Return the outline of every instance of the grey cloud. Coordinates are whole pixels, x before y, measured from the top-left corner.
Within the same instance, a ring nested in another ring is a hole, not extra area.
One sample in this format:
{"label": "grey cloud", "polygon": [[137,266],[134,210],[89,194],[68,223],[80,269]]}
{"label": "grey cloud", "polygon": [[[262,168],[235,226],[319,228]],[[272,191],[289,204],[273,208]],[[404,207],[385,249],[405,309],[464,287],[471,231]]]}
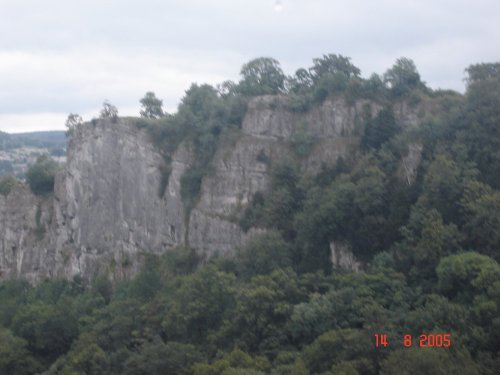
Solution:
{"label": "grey cloud", "polygon": [[[78,1],[46,0],[0,0],[0,113],[18,114],[40,112],[94,111],[106,97],[120,106],[133,107],[146,90],[155,90],[169,108],[174,108],[192,81],[213,83],[225,79],[237,79],[241,65],[255,56],[271,56],[277,58],[289,74],[299,67],[310,67],[313,58],[326,53],[339,53],[351,57],[354,64],[360,67],[365,77],[373,72],[382,73],[389,68],[397,57],[406,56],[414,59],[424,80],[434,87],[463,90],[463,71],[470,63],[499,60],[498,43],[500,39],[500,3],[496,0],[420,0],[381,0],[376,2],[359,0],[282,0],[284,8],[279,14],[274,11],[274,0],[239,1],[219,0],[159,1],[94,0]],[[20,58],[14,65],[5,63],[4,55]]]}

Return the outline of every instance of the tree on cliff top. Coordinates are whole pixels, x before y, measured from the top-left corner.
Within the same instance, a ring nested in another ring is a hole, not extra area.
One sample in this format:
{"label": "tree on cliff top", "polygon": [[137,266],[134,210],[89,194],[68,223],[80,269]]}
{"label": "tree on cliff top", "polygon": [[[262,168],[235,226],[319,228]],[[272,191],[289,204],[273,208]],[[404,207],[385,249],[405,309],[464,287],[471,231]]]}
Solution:
{"label": "tree on cliff top", "polygon": [[239,90],[242,94],[251,96],[266,95],[276,95],[282,92],[284,88],[285,76],[278,61],[272,58],[262,57],[250,61],[242,67],[241,72],[242,79],[239,84]]}
{"label": "tree on cliff top", "polygon": [[403,95],[422,84],[420,77],[415,64],[412,60],[405,57],[402,57],[397,59],[393,67],[384,74],[384,80],[396,97]]}
{"label": "tree on cliff top", "polygon": [[157,98],[154,92],[147,92],[143,98],[140,101],[142,108],[140,112],[141,117],[152,119],[157,119],[165,116],[162,108],[163,104],[163,101]]}
{"label": "tree on cliff top", "polygon": [[65,125],[67,129],[66,134],[67,137],[72,136],[77,126],[79,126],[83,121],[82,117],[79,115],[74,113],[70,113],[67,118]]}
{"label": "tree on cliff top", "polygon": [[115,123],[118,117],[118,111],[117,107],[113,105],[107,100],[106,99],[103,103],[103,107],[100,112],[100,118],[103,119],[111,119]]}
{"label": "tree on cliff top", "polygon": [[333,54],[323,55],[323,58],[317,58],[313,59],[314,66],[309,69],[312,78],[315,83],[319,81],[323,77],[328,74],[333,75],[331,76],[339,75],[347,79],[355,77],[359,77],[360,73],[361,73],[360,69],[355,66],[350,62],[350,58],[340,55]]}

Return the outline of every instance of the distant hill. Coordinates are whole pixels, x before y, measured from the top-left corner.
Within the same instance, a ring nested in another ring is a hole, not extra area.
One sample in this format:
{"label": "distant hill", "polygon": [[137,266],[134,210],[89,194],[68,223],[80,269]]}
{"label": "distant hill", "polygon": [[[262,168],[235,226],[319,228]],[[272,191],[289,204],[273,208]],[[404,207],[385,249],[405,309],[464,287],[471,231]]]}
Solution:
{"label": "distant hill", "polygon": [[40,132],[17,133],[11,134],[0,131],[0,150],[7,150],[25,147],[46,148],[50,150],[57,149],[64,149],[66,142],[65,131],[42,131]]}
{"label": "distant hill", "polygon": [[23,179],[27,170],[36,160],[41,155],[48,154],[58,162],[62,164],[65,160],[66,137],[64,131],[43,131],[39,132],[19,133],[10,134],[0,131],[0,176],[6,174],[15,174],[17,178]]}

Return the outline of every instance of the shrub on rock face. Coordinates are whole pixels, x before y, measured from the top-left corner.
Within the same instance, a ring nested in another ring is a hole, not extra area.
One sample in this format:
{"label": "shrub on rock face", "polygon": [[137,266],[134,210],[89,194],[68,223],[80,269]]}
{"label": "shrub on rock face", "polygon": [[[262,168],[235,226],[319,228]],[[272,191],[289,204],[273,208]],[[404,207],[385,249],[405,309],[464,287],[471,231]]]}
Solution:
{"label": "shrub on rock face", "polygon": [[111,119],[112,122],[116,122],[118,118],[118,111],[117,107],[113,105],[106,100],[103,103],[103,107],[100,112],[100,118],[103,119]]}
{"label": "shrub on rock face", "polygon": [[72,136],[74,133],[76,128],[82,124],[83,120],[81,116],[77,114],[73,113],[70,113],[67,118],[66,122],[65,123],[66,129],[67,127],[66,136],[68,137]]}
{"label": "shrub on rock face", "polygon": [[17,182],[17,181],[14,175],[9,174],[4,176],[0,177],[0,194],[7,195],[9,194],[12,188]]}
{"label": "shrub on rock face", "polygon": [[53,191],[54,185],[55,173],[57,169],[57,163],[46,155],[44,155],[39,157],[37,161],[28,171],[26,175],[27,177],[27,181],[33,193],[37,195],[44,195],[49,193]]}

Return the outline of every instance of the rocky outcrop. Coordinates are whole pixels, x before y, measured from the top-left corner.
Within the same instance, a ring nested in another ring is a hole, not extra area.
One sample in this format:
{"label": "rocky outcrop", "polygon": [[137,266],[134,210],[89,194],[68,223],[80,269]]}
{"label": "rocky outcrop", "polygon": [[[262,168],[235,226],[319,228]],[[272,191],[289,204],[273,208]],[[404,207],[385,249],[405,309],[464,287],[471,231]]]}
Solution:
{"label": "rocky outcrop", "polygon": [[[249,104],[240,134],[224,142],[216,154],[213,163],[214,172],[203,180],[200,201],[191,214],[189,225],[189,244],[203,254],[209,256],[215,253],[226,254],[247,241],[255,232],[244,233],[235,220],[257,191],[265,193],[269,188],[271,170],[274,163],[287,158],[295,158],[302,162],[306,173],[313,173],[319,169],[322,163],[334,163],[340,155],[346,157],[351,147],[356,146],[362,130],[363,116],[375,116],[381,108],[375,104],[365,101],[360,101],[349,107],[343,99],[328,101],[306,113],[296,113],[288,110],[286,99],[274,96],[266,96],[253,99]],[[299,147],[300,143],[309,141],[313,146],[307,155],[298,155],[294,147]]]}
{"label": "rocky outcrop", "polygon": [[334,269],[342,270],[347,271],[354,271],[356,272],[362,270],[362,263],[356,259],[349,244],[341,242],[332,241],[330,244],[330,258]]}
{"label": "rocky outcrop", "polygon": [[[95,274],[104,270],[117,279],[125,278],[137,272],[145,256],[164,252],[179,244],[188,244],[204,257],[230,253],[260,231],[254,229],[244,232],[237,223],[238,217],[255,193],[268,191],[272,166],[283,158],[293,158],[301,162],[306,173],[315,173],[323,163],[334,163],[339,156],[347,157],[357,145],[366,120],[380,111],[381,107],[367,101],[358,101],[349,106],[342,98],[328,101],[306,113],[296,113],[287,109],[286,99],[278,97],[259,97],[251,101],[241,130],[228,134],[222,142],[213,159],[210,173],[203,179],[199,199],[190,213],[185,212],[181,197],[180,178],[193,162],[194,155],[188,143],[181,143],[172,156],[171,170],[164,194],[159,194],[162,183],[161,169],[164,159],[146,131],[139,129],[131,119],[120,119],[116,122],[99,120],[78,127],[68,146],[67,165],[57,174],[54,195],[43,198],[34,196],[26,186],[19,185],[6,197],[0,195],[0,279],[22,276],[34,281],[49,277],[71,278],[76,275],[89,279]],[[358,264],[335,247],[334,258],[341,267],[347,260],[355,269]]]}
{"label": "rocky outcrop", "polygon": [[48,245],[47,231],[54,217],[50,200],[37,199],[25,185],[17,184],[6,197],[0,194],[0,278],[10,278],[21,275],[31,278],[36,278],[38,274],[45,273],[47,277],[55,276],[51,267],[45,270],[39,269],[44,262],[55,263],[55,253]]}
{"label": "rocky outcrop", "polygon": [[79,127],[68,145],[67,165],[56,176],[54,195],[46,198],[34,197],[26,186],[18,187],[6,197],[0,197],[0,233],[3,239],[0,248],[0,272],[3,277],[23,276],[34,281],[47,277],[70,277],[80,275],[88,278],[106,268],[115,278],[124,278],[136,273],[145,254],[158,254],[184,241],[186,230],[184,209],[180,197],[180,178],[192,160],[192,153],[186,144],[181,144],[173,156],[170,177],[163,198],[159,193],[162,178],[160,169],[163,159],[146,132],[138,129],[126,119],[115,122],[99,121]]}
{"label": "rocky outcrop", "polygon": [[413,143],[408,145],[408,153],[401,161],[398,170],[398,175],[402,181],[408,185],[412,185],[416,179],[417,175],[417,170],[420,164],[421,159],[422,155],[423,145],[419,143]]}

